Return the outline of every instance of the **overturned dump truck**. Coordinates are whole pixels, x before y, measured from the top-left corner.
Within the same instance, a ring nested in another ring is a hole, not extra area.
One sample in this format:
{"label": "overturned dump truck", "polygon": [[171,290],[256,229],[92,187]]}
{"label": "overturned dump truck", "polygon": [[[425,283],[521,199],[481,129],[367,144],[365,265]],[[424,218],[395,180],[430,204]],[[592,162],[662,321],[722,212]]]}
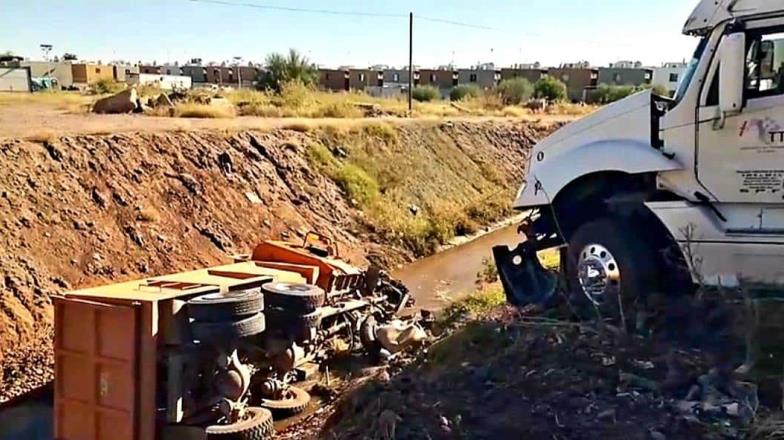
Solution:
{"label": "overturned dump truck", "polygon": [[273,417],[284,417],[304,410],[310,400],[308,393],[292,384],[307,378],[326,359],[339,350],[365,350],[376,355],[383,350],[384,336],[416,333],[417,327],[394,318],[410,301],[406,289],[375,268],[363,272],[339,259],[336,244],[321,235],[309,234],[301,244],[267,241],[257,246],[250,255],[236,256],[233,264],[175,274],[68,292],[55,298],[55,438],[63,440],[108,439],[266,439],[273,433]]}

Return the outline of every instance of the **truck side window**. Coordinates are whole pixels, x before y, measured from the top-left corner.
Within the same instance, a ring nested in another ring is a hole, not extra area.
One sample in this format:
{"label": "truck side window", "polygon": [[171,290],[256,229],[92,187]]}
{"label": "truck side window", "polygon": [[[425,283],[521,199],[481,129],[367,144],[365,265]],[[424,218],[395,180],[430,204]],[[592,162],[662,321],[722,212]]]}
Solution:
{"label": "truck side window", "polygon": [[746,93],[748,99],[779,95],[784,94],[784,33],[773,33],[753,36],[746,59],[747,68]]}

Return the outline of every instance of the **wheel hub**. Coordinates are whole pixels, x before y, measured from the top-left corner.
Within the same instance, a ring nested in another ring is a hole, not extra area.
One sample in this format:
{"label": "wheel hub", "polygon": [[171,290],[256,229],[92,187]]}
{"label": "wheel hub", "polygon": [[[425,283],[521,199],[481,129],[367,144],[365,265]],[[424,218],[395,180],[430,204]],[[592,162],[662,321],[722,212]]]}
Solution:
{"label": "wheel hub", "polygon": [[615,258],[609,250],[603,246],[598,244],[589,244],[582,249],[579,255],[577,269],[577,277],[583,292],[593,304],[598,305],[603,304],[608,295],[617,295],[620,290],[620,285],[621,275],[619,267]]}

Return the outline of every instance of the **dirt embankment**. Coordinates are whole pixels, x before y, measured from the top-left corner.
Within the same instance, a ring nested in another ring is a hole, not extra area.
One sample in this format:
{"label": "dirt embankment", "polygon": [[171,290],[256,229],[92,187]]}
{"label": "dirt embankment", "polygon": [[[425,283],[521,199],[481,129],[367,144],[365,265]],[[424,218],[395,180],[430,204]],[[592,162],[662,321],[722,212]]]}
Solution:
{"label": "dirt embankment", "polygon": [[521,178],[530,146],[553,128],[510,122],[409,123],[400,125],[379,122],[344,128],[297,127],[266,132],[249,131],[233,133],[203,132],[155,133],[66,137],[38,142],[11,140],[0,142],[0,242],[4,251],[0,257],[0,350],[5,356],[0,384],[0,400],[24,390],[32,383],[26,376],[46,377],[50,371],[49,347],[53,309],[50,296],[62,290],[195,268],[225,262],[231,254],[249,251],[255,242],[268,238],[296,238],[313,229],[334,235],[348,259],[362,265],[368,253],[384,254],[383,262],[396,263],[428,252],[440,241],[471,230],[508,213],[508,203]]}

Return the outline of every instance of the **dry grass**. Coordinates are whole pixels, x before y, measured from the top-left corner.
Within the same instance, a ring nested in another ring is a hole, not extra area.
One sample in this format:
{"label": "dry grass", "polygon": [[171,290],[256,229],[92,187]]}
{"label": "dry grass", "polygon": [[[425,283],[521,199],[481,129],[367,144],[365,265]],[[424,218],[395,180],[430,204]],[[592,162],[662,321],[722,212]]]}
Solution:
{"label": "dry grass", "polygon": [[159,222],[161,218],[159,212],[153,208],[145,208],[140,211],[137,216],[137,220],[150,223],[155,223]]}
{"label": "dry grass", "polygon": [[32,142],[43,143],[41,144],[55,142],[58,138],[57,134],[49,130],[45,130],[30,136],[26,139]]}
{"label": "dry grass", "polygon": [[231,107],[189,103],[185,103],[181,104],[177,104],[174,108],[174,116],[182,118],[198,118],[209,119],[232,118],[236,116],[235,110]]}
{"label": "dry grass", "polygon": [[49,92],[27,93],[14,93],[0,92],[0,106],[13,106],[24,105],[53,107],[59,110],[64,110],[70,113],[86,113],[95,98],[76,92],[47,91]]}

